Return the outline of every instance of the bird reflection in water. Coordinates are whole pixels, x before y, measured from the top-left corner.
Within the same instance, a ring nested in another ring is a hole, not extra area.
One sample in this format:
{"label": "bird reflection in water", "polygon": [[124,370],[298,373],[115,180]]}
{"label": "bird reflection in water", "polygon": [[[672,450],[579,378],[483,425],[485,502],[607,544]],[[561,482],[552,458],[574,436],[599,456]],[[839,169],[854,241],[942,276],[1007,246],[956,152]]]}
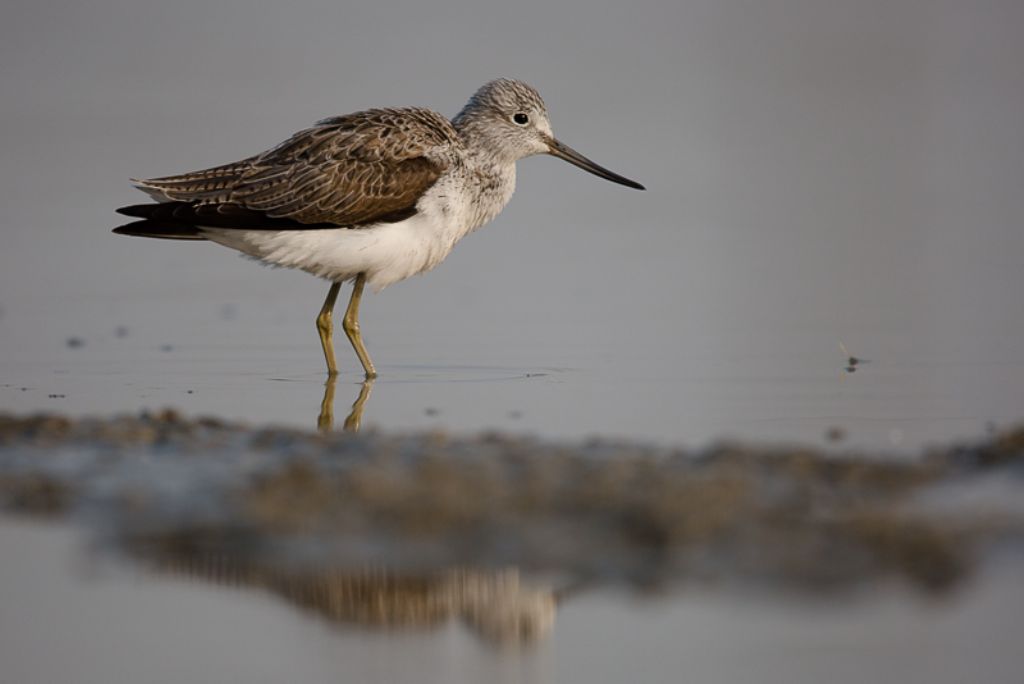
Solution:
{"label": "bird reflection in water", "polygon": [[523,582],[518,569],[484,570],[457,568],[424,575],[406,574],[378,568],[359,571],[331,569],[298,571],[260,566],[244,567],[222,557],[184,556],[161,559],[152,565],[157,572],[198,579],[224,586],[262,589],[283,598],[294,606],[317,615],[337,625],[382,630],[415,629],[434,629],[456,619],[484,642],[500,647],[525,646],[541,641],[553,628],[559,597],[554,590],[530,586]]}
{"label": "bird reflection in water", "polygon": [[[337,375],[329,375],[324,386],[324,393],[317,421],[317,427],[319,431],[324,432],[332,431],[334,427],[334,407]],[[361,383],[359,392],[343,424],[343,430],[347,432],[356,432],[360,429],[364,407],[370,396],[374,382],[374,378],[368,378]]]}

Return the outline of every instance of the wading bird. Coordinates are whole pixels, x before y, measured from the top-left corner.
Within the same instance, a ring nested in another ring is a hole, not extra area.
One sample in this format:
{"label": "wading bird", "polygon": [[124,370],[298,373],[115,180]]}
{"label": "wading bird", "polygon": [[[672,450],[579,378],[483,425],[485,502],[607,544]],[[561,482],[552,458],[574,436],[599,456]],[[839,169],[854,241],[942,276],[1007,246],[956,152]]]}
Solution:
{"label": "wading bird", "polygon": [[605,169],[554,138],[546,107],[536,90],[522,81],[499,79],[482,86],[453,120],[424,108],[381,108],[325,119],[267,151],[241,161],[181,175],[132,182],[157,202],[123,207],[117,212],[139,219],[114,230],[118,234],[170,239],[206,240],[230,247],[268,264],[297,268],[332,282],[316,322],[330,377],[338,373],[333,350],[332,314],[341,284],[353,280],[352,292],[342,325],[369,379],[377,374],[361,337],[358,316],[360,301],[366,283],[376,290],[438,266],[461,238],[493,219],[512,198],[518,159],[548,153],[608,180],[642,191],[642,185]]}

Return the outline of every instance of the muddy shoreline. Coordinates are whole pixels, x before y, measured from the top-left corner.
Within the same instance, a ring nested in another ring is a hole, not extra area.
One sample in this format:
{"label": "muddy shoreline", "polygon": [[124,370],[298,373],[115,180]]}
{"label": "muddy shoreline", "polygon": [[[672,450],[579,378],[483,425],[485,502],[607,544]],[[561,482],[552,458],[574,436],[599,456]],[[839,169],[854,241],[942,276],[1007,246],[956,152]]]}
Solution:
{"label": "muddy shoreline", "polygon": [[1024,521],[1024,426],[976,443],[932,449],[913,458],[888,458],[883,454],[834,455],[813,449],[724,444],[696,451],[601,441],[562,445],[496,433],[467,437],[442,434],[329,433],[248,426],[169,412],[84,420],[58,415],[0,415],[0,506],[9,513],[60,518],[83,524],[100,544],[159,568],[203,570],[242,582],[290,585],[298,578],[343,573],[348,581],[368,568],[387,569],[388,577],[442,578],[450,572],[499,572],[512,566],[526,573],[559,577],[563,586],[612,582],[647,588],[690,582],[766,584],[813,592],[849,590],[883,578],[892,578],[925,593],[942,593],[961,585],[985,559],[1021,545]]}

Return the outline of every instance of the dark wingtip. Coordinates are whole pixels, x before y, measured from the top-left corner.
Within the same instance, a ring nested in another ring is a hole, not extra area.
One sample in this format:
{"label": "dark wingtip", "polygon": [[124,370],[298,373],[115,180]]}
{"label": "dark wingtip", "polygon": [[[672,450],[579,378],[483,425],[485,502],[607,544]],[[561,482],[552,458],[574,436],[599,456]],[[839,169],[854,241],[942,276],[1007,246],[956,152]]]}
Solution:
{"label": "dark wingtip", "polygon": [[116,227],[112,231],[113,233],[121,235],[138,236],[146,236],[147,232],[144,228],[148,227],[149,221],[136,221]]}
{"label": "dark wingtip", "polygon": [[132,205],[118,208],[115,212],[126,216],[146,218],[151,214],[155,205],[151,204],[140,204],[138,205]]}
{"label": "dark wingtip", "polygon": [[114,234],[141,237],[180,240],[206,240],[194,226],[163,224],[149,220],[141,220],[122,225],[112,230]]}

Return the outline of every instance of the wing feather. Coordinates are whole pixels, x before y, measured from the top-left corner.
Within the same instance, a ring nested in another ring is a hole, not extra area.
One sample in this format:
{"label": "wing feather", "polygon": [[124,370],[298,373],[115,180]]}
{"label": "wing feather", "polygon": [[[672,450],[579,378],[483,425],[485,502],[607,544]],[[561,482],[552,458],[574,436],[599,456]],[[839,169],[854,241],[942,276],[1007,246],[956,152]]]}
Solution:
{"label": "wing feather", "polygon": [[[229,218],[255,220],[257,215],[294,222],[299,227],[312,225],[361,226],[397,216],[413,215],[418,198],[435,183],[457,156],[459,137],[447,119],[427,109],[410,108],[371,110],[325,120],[298,133],[271,150],[246,160],[180,175],[135,182],[138,187],[158,200],[184,206],[193,205],[198,219],[203,205],[234,206],[249,212],[220,214],[221,224]],[[258,223],[240,227],[262,227]]]}

